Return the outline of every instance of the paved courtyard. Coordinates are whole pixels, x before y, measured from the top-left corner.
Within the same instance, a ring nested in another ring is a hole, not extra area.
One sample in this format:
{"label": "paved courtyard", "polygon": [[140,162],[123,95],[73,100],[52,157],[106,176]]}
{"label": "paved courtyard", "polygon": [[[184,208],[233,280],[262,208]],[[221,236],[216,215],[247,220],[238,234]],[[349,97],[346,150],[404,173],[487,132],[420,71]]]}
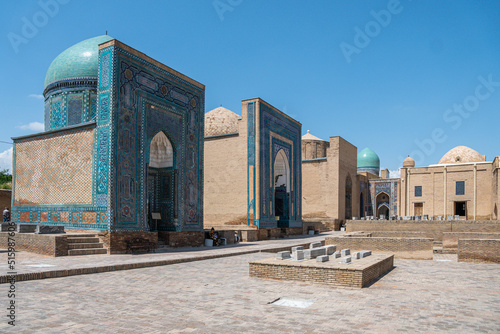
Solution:
{"label": "paved courtyard", "polygon": [[[254,279],[248,277],[248,261],[270,257],[269,253],[255,253],[245,255],[141,269],[22,282],[17,282],[17,325],[14,329],[7,325],[5,316],[1,317],[0,332],[35,333],[330,333],[336,332],[359,333],[379,333],[414,332],[433,333],[445,332],[456,333],[500,333],[500,266],[495,264],[457,263],[454,255],[438,255],[434,261],[395,260],[395,268],[368,288],[358,289],[337,288],[313,284]],[[285,297],[313,302],[307,309],[269,304],[276,299]],[[0,293],[5,297],[8,286],[3,284]]]}

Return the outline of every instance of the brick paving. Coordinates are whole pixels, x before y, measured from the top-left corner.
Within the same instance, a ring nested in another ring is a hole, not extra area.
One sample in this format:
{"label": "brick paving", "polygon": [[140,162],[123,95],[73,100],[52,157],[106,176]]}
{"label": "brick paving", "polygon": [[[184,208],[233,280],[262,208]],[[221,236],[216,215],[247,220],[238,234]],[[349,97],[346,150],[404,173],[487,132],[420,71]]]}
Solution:
{"label": "brick paving", "polygon": [[[447,254],[437,255],[434,261],[416,260],[395,260],[395,268],[368,288],[358,289],[337,288],[315,284],[257,279],[248,277],[248,261],[271,257],[267,252],[141,269],[22,282],[17,282],[17,325],[15,329],[9,328],[3,315],[0,319],[0,332],[33,333],[294,333],[330,333],[337,332],[360,333],[500,333],[500,265],[494,264],[456,263],[456,256]],[[306,308],[297,308],[268,304],[280,297],[313,301],[312,305]],[[7,285],[0,285],[0,295],[5,296]]]}
{"label": "brick paving", "polygon": [[[88,273],[101,272],[129,269],[133,267],[149,267],[174,263],[200,260],[215,257],[223,257],[256,252],[283,249],[312,242],[322,241],[328,236],[339,234],[345,232],[332,231],[312,236],[307,235],[290,238],[243,243],[219,247],[196,247],[175,249],[170,247],[160,249],[155,253],[107,255],[94,255],[76,256],[52,257],[26,252],[16,252],[16,270],[18,274],[17,281],[28,280]],[[3,250],[0,253],[0,283],[5,283],[8,271],[7,258],[7,252]]]}

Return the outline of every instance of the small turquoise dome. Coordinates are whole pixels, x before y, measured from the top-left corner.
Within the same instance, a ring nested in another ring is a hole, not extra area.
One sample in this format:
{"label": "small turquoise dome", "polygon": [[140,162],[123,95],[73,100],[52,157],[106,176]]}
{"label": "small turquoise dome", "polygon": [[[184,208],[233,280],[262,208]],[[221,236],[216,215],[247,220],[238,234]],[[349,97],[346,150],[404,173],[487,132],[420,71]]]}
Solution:
{"label": "small turquoise dome", "polygon": [[97,78],[98,72],[98,45],[113,39],[111,36],[106,35],[102,35],[82,41],[68,48],[57,56],[50,65],[46,74],[44,85],[44,89],[50,84],[63,79],[80,78],[88,78],[90,77]]}
{"label": "small turquoise dome", "polygon": [[380,168],[380,160],[378,156],[375,152],[368,148],[366,148],[357,154],[357,167],[365,167]]}

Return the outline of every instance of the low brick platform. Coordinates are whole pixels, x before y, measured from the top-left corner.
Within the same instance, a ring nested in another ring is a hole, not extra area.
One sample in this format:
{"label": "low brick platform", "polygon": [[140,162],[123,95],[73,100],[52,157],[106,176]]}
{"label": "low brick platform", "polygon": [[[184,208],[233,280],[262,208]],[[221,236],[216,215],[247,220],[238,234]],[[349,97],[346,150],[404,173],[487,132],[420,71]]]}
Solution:
{"label": "low brick platform", "polygon": [[488,263],[500,263],[500,239],[458,239],[458,262],[465,262]]}
{"label": "low brick platform", "polygon": [[249,263],[249,276],[252,277],[281,280],[290,280],[324,284],[336,286],[361,288],[366,286],[392,269],[394,261],[394,255],[378,254],[357,260],[353,260],[352,264],[340,264],[340,258],[335,259],[331,256],[329,262],[317,262],[316,259],[303,261],[281,260],[273,258],[266,259]]}
{"label": "low brick platform", "polygon": [[500,233],[473,232],[444,232],[443,235],[443,248],[452,249],[456,251],[458,247],[458,240],[461,239],[500,239]]}
{"label": "low brick platform", "polygon": [[367,249],[378,252],[387,253],[393,253],[396,258],[408,259],[433,260],[433,239],[429,238],[417,238],[379,237],[372,237],[370,232],[363,235],[347,235],[325,238],[325,245],[336,245],[338,250],[348,248],[354,251],[364,250]]}

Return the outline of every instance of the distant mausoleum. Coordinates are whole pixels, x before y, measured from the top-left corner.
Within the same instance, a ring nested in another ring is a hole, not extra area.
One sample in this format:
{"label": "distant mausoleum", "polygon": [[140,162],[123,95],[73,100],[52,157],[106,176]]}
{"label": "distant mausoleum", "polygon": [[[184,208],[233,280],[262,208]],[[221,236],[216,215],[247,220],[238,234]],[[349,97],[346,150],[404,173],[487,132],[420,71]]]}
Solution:
{"label": "distant mausoleum", "polygon": [[329,143],[307,132],[302,138],[303,202],[304,219],[321,221],[327,223],[332,220],[342,223],[350,219],[434,219],[497,220],[500,201],[499,157],[495,157],[492,161],[487,161],[485,156],[470,148],[463,146],[455,147],[444,155],[437,164],[421,167],[415,167],[415,161],[410,157],[406,158],[401,169],[401,177],[391,178],[387,169],[380,171],[380,160],[377,154],[369,148],[365,148],[356,155],[357,148],[340,137],[331,137]]}
{"label": "distant mausoleum", "polygon": [[207,113],[205,119],[205,197],[204,220],[207,227],[226,224],[251,226],[263,231],[269,230],[268,236],[275,235],[277,229],[288,229],[287,233],[302,234],[301,128],[301,124],[276,108],[259,98],[242,101],[242,116],[222,107],[217,108]]}

